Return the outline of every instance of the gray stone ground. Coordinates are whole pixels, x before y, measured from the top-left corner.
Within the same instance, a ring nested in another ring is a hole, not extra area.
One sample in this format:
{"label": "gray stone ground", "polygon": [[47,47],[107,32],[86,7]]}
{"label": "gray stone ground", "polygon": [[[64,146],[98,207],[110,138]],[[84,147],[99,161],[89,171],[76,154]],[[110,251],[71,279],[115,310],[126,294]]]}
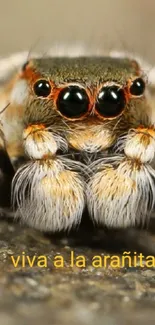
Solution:
{"label": "gray stone ground", "polygon": [[[73,324],[71,325],[83,324],[95,325],[106,324],[112,325],[131,324],[155,324],[155,269],[151,268],[137,266],[137,267],[112,268],[110,265],[106,268],[93,268],[91,260],[94,255],[108,254],[110,250],[120,251],[120,248],[130,250],[130,246],[142,252],[155,254],[155,242],[154,235],[148,235],[147,233],[133,230],[121,233],[106,234],[103,241],[104,234],[100,230],[98,236],[92,234],[87,230],[88,240],[85,234],[81,233],[72,235],[68,238],[59,236],[46,236],[39,232],[25,228],[18,224],[2,221],[0,223],[0,325],[53,324],[64,325]],[[22,267],[21,263],[15,268],[12,263],[11,256],[15,258],[19,255],[25,256],[23,252],[30,257],[44,255],[48,258],[48,266],[40,268],[35,262],[33,267],[26,266]],[[70,263],[70,256],[71,250],[74,250],[75,256],[85,255],[86,259],[86,268],[80,268],[75,265],[71,268]],[[59,254],[64,257],[64,267],[58,269],[53,264],[54,256]],[[98,240],[101,236],[101,242]]]}

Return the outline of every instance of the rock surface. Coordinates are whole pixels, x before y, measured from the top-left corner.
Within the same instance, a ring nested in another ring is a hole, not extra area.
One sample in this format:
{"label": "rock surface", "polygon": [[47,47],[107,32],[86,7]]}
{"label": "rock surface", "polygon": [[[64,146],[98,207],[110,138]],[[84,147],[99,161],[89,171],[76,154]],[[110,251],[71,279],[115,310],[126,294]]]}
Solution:
{"label": "rock surface", "polygon": [[[112,247],[108,248],[107,239],[100,246],[98,241],[94,241],[93,245],[90,244],[90,237],[87,242],[86,235],[83,242],[81,241],[82,233],[68,238],[61,236],[46,236],[39,232],[23,227],[18,224],[12,223],[5,221],[0,221],[0,323],[3,325],[18,325],[35,324],[40,325],[45,324],[66,325],[70,324],[74,325],[81,324],[97,325],[104,324],[114,325],[129,324],[154,324],[155,320],[155,268],[147,268],[144,261],[142,266],[131,267],[127,266],[114,268],[108,263],[107,267],[92,267],[92,256],[99,255],[103,257],[108,254]],[[154,235],[148,239],[146,234],[137,233],[142,245],[144,251],[143,242],[145,242],[147,249],[149,244],[151,253],[153,255],[154,243]],[[115,251],[119,250],[115,242],[122,243],[122,238],[113,234],[114,241],[113,245]],[[85,258],[85,267],[78,267],[77,262],[82,254]],[[128,250],[131,244],[128,244],[126,235],[124,232],[125,244]],[[71,250],[74,255],[74,262],[71,266]],[[135,235],[129,233],[129,242],[133,235],[133,243],[135,239]],[[60,260],[63,256],[64,266],[60,265]],[[56,255],[57,257],[57,268],[54,263]],[[34,264],[29,267],[28,262]],[[24,267],[24,259],[27,261]]]}

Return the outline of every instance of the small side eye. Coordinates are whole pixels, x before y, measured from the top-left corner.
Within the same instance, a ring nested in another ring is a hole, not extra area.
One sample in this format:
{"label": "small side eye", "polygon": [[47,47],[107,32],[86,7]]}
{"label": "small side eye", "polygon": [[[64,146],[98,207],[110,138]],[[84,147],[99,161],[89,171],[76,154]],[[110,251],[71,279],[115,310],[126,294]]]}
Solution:
{"label": "small side eye", "polygon": [[33,87],[34,91],[35,94],[39,97],[48,97],[51,92],[51,87],[50,83],[46,80],[42,79],[44,80],[39,80],[35,83]]}
{"label": "small side eye", "polygon": [[130,87],[130,94],[134,96],[139,96],[143,95],[145,88],[145,83],[143,79],[142,78],[139,78],[135,79],[132,83]]}

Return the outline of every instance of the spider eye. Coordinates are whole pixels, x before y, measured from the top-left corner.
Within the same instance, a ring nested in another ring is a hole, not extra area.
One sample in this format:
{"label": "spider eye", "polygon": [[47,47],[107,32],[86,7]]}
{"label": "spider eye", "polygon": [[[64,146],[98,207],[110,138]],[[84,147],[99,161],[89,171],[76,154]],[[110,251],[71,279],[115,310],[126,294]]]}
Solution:
{"label": "spider eye", "polygon": [[145,83],[143,79],[142,78],[139,78],[135,79],[132,83],[132,85],[130,87],[130,93],[135,96],[139,96],[143,94],[145,89]]}
{"label": "spider eye", "polygon": [[84,89],[77,86],[70,86],[61,90],[57,99],[57,100],[56,104],[59,111],[62,115],[68,118],[78,118],[82,116],[88,111],[89,105],[89,99],[85,90]]}
{"label": "spider eye", "polygon": [[51,92],[51,87],[50,83],[46,80],[42,79],[44,80],[39,80],[35,83],[33,88],[35,93],[38,97],[47,97]]}
{"label": "spider eye", "polygon": [[103,87],[100,91],[98,95],[96,106],[96,109],[99,114],[105,117],[109,117],[110,118],[118,116],[123,110],[125,108],[126,102],[125,95],[123,89],[119,88],[119,87],[115,85],[113,86],[109,86]]}

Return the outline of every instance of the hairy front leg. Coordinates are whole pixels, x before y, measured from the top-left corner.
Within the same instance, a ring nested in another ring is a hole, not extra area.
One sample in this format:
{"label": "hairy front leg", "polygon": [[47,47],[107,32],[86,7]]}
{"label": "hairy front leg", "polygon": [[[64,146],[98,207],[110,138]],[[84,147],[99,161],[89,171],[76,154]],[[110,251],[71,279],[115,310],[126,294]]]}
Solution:
{"label": "hairy front leg", "polygon": [[94,221],[109,227],[113,227],[120,228],[132,226],[143,226],[148,224],[150,216],[155,204],[155,171],[153,165],[154,165],[155,151],[155,131],[154,127],[147,128],[145,127],[139,127],[129,131],[129,133],[118,141],[117,148],[117,152],[123,149],[123,153],[116,153],[110,158],[103,158],[91,165],[93,173],[88,183],[87,192],[87,202],[89,211],[91,216]]}
{"label": "hairy front leg", "polygon": [[43,125],[39,124],[26,127],[23,133],[23,142],[26,154],[30,157],[31,160],[20,168],[15,175],[12,188],[14,205],[17,205],[17,212],[20,216],[22,221],[31,226],[46,231],[56,231],[65,230],[77,225],[80,223],[85,203],[84,190],[84,180],[80,172],[82,169],[81,165],[57,154],[58,149],[64,150],[67,146],[67,145],[63,138],[52,133],[51,129],[47,128]]}

